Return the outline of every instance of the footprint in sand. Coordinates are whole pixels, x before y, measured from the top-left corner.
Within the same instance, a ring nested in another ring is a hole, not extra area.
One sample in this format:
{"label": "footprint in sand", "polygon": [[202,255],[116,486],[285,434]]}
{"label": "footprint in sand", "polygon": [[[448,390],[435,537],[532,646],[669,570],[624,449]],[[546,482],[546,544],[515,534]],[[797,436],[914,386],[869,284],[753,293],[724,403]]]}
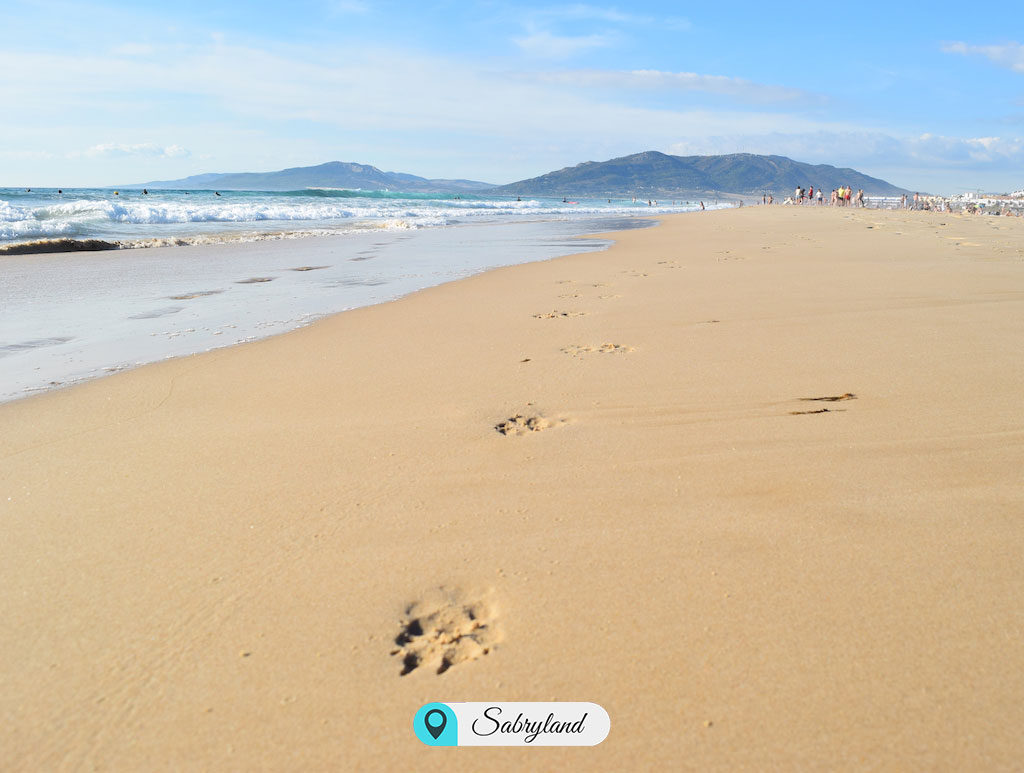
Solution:
{"label": "footprint in sand", "polygon": [[431,669],[440,674],[457,665],[477,659],[490,653],[502,637],[497,623],[495,606],[488,596],[470,596],[460,591],[441,588],[407,607],[400,632],[395,639],[396,648],[390,654],[401,659],[402,667],[400,675],[406,675],[422,667]]}
{"label": "footprint in sand", "polygon": [[529,415],[517,414],[494,425],[494,429],[501,434],[507,436],[516,436],[538,432],[567,423],[562,419],[557,418],[553,419],[538,415]]}
{"label": "footprint in sand", "polygon": [[586,354],[595,353],[627,353],[635,351],[634,347],[613,343],[605,343],[598,345],[571,345],[561,348],[562,352],[571,356],[578,357]]}
{"label": "footprint in sand", "polygon": [[169,296],[170,299],[175,300],[187,300],[219,294],[223,292],[223,290],[218,289],[214,290],[196,291],[173,296]]}
{"label": "footprint in sand", "polygon": [[168,306],[130,316],[129,319],[140,320],[153,319],[178,313],[185,308],[180,306]]}
{"label": "footprint in sand", "polygon": [[[798,398],[802,401],[817,402],[837,402],[857,399],[856,395],[852,393],[845,393],[841,395],[806,398]],[[819,409],[800,411],[789,411],[790,415],[807,415],[820,414],[832,412],[842,412],[844,409],[819,408]]]}
{"label": "footprint in sand", "polygon": [[243,280],[239,280],[235,283],[242,284],[250,284],[270,282],[276,278],[274,277],[253,277],[248,279]]}
{"label": "footprint in sand", "polygon": [[583,316],[587,314],[587,312],[579,311],[554,311],[547,313],[542,313],[534,314],[532,318],[539,319],[560,319]]}
{"label": "footprint in sand", "polygon": [[319,266],[302,266],[290,268],[289,270],[298,272],[302,272],[318,270],[329,268],[329,266],[325,265]]}

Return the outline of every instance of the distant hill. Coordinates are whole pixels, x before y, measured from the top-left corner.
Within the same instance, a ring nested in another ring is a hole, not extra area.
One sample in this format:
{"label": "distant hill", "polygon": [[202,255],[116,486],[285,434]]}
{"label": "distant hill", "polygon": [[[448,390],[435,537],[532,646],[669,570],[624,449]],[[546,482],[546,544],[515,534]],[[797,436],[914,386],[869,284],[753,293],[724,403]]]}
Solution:
{"label": "distant hill", "polygon": [[492,184],[469,180],[428,179],[405,173],[384,172],[370,165],[334,161],[315,166],[290,168],[274,172],[258,173],[209,173],[168,181],[155,181],[118,186],[122,188],[247,190],[274,191],[298,190],[315,187],[431,193],[452,193],[482,191],[494,188]]}
{"label": "distant hill", "polygon": [[885,181],[865,175],[852,169],[802,163],[785,157],[742,154],[711,156],[673,156],[653,150],[600,162],[587,162],[533,178],[493,188],[488,193],[504,195],[583,196],[593,197],[634,195],[646,198],[688,194],[733,194],[760,197],[764,192],[778,196],[790,195],[797,186],[819,188],[829,191],[842,185],[864,190],[868,195],[901,195],[908,192]]}

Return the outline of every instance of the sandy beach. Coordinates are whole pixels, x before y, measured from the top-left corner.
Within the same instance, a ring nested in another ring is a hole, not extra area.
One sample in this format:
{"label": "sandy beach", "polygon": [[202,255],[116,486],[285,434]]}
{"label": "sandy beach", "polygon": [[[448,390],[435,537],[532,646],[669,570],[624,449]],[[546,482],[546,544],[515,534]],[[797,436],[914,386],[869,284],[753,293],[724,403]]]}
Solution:
{"label": "sandy beach", "polygon": [[[8,770],[1012,770],[1024,761],[1024,407],[1024,219],[893,211],[752,207],[669,216],[656,228],[618,233],[610,250],[501,269],[333,317],[276,338],[153,365],[0,406],[0,617],[0,747]],[[415,739],[411,719],[424,702],[492,700],[587,701],[603,705],[612,720],[609,738],[594,748],[431,749]],[[318,263],[298,242],[288,242],[296,265]]]}

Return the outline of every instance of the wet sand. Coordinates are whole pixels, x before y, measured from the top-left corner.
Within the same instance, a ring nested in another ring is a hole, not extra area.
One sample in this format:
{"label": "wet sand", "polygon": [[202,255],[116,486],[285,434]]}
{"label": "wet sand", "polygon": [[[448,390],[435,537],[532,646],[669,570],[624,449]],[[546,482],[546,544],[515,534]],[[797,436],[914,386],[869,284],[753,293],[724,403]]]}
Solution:
{"label": "wet sand", "polygon": [[[1013,769],[1024,759],[1024,485],[1024,220],[918,213],[760,207],[666,217],[658,228],[620,233],[610,251],[500,269],[379,306],[351,311],[272,339],[165,362],[0,406],[0,541],[2,545],[0,743],[7,769],[550,770]],[[412,717],[428,700],[592,700],[611,716],[610,737],[595,748],[428,749],[413,737]],[[284,265],[320,265],[299,243],[282,243]]]}

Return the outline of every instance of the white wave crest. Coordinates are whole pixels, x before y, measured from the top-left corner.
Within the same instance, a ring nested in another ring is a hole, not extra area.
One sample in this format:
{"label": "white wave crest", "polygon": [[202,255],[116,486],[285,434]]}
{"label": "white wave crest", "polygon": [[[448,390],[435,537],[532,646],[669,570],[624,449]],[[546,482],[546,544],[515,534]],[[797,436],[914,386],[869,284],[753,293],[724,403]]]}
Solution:
{"label": "white wave crest", "polygon": [[32,210],[12,205],[8,201],[0,200],[0,222],[13,222],[26,220],[32,217]]}

